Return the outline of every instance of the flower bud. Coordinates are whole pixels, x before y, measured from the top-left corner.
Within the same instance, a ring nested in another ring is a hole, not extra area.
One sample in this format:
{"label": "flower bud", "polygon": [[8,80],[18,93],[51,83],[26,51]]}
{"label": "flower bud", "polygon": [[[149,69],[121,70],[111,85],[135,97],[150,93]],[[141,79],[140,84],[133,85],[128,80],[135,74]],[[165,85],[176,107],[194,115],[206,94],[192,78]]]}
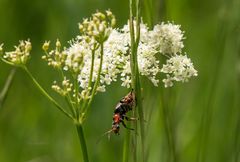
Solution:
{"label": "flower bud", "polygon": [[3,51],[3,44],[1,44],[0,47],[0,57],[2,55]]}
{"label": "flower bud", "polygon": [[57,39],[56,43],[56,47],[59,48],[61,47],[61,44],[59,40]]}
{"label": "flower bud", "polygon": [[45,41],[42,47],[42,48],[44,51],[48,51],[50,43],[50,41]]}

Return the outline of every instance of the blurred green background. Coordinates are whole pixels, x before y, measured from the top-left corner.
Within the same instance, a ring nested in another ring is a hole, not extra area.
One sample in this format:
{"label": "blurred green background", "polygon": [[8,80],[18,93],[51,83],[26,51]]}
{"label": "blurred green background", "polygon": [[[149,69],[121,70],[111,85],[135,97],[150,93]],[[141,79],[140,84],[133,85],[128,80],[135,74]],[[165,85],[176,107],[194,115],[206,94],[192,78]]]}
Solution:
{"label": "blurred green background", "polygon": [[[143,79],[143,95],[146,124],[146,146],[148,162],[168,162],[172,161],[187,162],[240,162],[240,22],[240,0],[204,0],[200,1],[188,0],[153,0],[152,14],[154,24],[163,21],[173,21],[177,24],[181,24],[186,36],[185,49],[199,73],[199,77],[191,79],[189,83],[183,84],[179,83],[172,88],[163,91],[162,85],[158,88],[153,87],[149,82]],[[79,142],[76,131],[72,123],[41,95],[24,72],[18,69],[14,78],[4,105],[0,109],[0,162],[76,162],[82,160]],[[54,70],[50,69],[41,58],[42,53],[41,46],[45,39],[53,42],[58,38],[67,45],[67,41],[75,37],[78,33],[77,23],[97,10],[111,9],[116,16],[119,28],[126,23],[128,18],[128,0],[122,0],[44,0],[0,0],[0,42],[4,42],[4,48],[10,50],[14,44],[18,44],[18,40],[31,38],[33,46],[32,56],[28,67],[39,81],[54,97],[59,98],[50,88],[53,80],[57,77]],[[100,162],[121,161],[123,140],[125,129],[121,129],[121,136],[112,136],[109,142],[106,136],[99,144],[95,144],[99,137],[111,127],[112,115],[115,106],[119,99],[127,93],[127,89],[120,86],[119,82],[107,87],[107,92],[98,94],[95,99],[89,116],[84,126],[90,159],[93,162]],[[12,67],[0,62],[0,91]],[[167,138],[168,131],[165,127],[166,119],[170,126],[172,140],[169,145]],[[164,99],[167,104],[168,119],[161,104]],[[143,11],[144,20],[149,20],[147,10]],[[172,152],[168,149],[174,148]],[[169,157],[174,156],[171,161]]]}

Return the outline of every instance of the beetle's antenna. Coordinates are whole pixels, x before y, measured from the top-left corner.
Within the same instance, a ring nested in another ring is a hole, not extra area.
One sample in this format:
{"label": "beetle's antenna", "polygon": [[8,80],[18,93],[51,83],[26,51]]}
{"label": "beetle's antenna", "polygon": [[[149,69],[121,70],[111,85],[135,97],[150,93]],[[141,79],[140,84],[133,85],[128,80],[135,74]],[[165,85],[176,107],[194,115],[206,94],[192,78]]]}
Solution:
{"label": "beetle's antenna", "polygon": [[110,137],[113,130],[112,129],[102,134],[99,138],[96,143],[98,144],[102,138],[103,137],[106,135],[108,135],[108,139],[110,140]]}

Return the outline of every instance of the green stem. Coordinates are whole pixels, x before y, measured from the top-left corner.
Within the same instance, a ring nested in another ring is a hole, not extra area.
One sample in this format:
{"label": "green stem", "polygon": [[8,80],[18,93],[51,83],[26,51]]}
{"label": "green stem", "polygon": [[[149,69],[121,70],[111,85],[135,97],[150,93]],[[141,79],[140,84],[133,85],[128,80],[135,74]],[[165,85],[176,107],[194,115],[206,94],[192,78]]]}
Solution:
{"label": "green stem", "polygon": [[[77,116],[76,113],[76,109],[73,104],[73,101],[70,94],[69,95],[69,91],[65,97],[66,103],[67,103],[70,110],[74,118]],[[58,70],[63,80],[64,80],[65,77],[62,69],[60,67]]]}
{"label": "green stem", "polygon": [[0,94],[0,108],[1,108],[6,98],[7,94],[12,82],[13,78],[15,74],[16,70],[14,67],[10,72],[3,88]]}
{"label": "green stem", "polygon": [[100,49],[101,47],[100,52],[101,52],[100,55],[100,63],[98,71],[97,79],[94,85],[91,96],[88,103],[85,111],[84,114],[86,114],[89,108],[90,107],[93,100],[95,94],[97,90],[100,80],[101,73],[102,69],[103,58],[104,50],[104,44],[103,41],[100,45]]}
{"label": "green stem", "polygon": [[74,118],[76,117],[76,113],[72,102],[70,98],[69,97],[69,93],[65,98],[65,100]]}
{"label": "green stem", "polygon": [[68,117],[73,120],[73,118],[71,114],[70,114],[57,103],[58,102],[54,100],[42,87],[33,76],[29,70],[25,67],[23,67],[23,68],[32,80],[36,86],[44,96],[56,106],[62,113]]}
{"label": "green stem", "polygon": [[140,39],[140,21],[141,9],[141,0],[136,0],[136,34],[135,51],[135,68],[136,82],[136,86],[135,84],[136,91],[137,105],[139,118],[140,124],[141,139],[142,149],[142,158],[144,162],[145,160],[145,131],[144,120],[144,116],[142,100],[141,90],[140,77],[138,65],[138,56],[137,58],[138,47]]}
{"label": "green stem", "polygon": [[[166,97],[165,98],[164,93],[162,93],[161,96],[162,97],[161,100],[162,114],[163,112],[162,118],[167,139],[168,151],[167,161],[173,161],[175,162],[176,160],[175,147],[173,135],[171,120],[170,114],[169,110],[170,108],[166,101]],[[169,94],[168,96],[167,98],[169,98]],[[164,92],[163,89],[162,92]]]}
{"label": "green stem", "polygon": [[81,146],[82,153],[84,162],[89,162],[88,155],[87,147],[84,135],[82,124],[78,123],[77,122],[76,127],[79,139]]}
{"label": "green stem", "polygon": [[[136,96],[136,104],[138,112],[140,124],[141,143],[142,157],[142,161],[145,161],[144,157],[144,153],[145,143],[144,144],[145,139],[144,122],[143,110],[141,93],[141,89],[139,73],[137,55],[138,50],[138,46],[140,39],[140,0],[136,0],[134,5],[133,0],[129,0],[129,8],[130,12],[129,23],[130,32],[131,44],[130,61],[131,71],[131,84],[133,89]],[[129,158],[128,155],[129,149],[130,135],[130,131],[126,132],[124,144],[123,149],[123,162],[127,162]],[[133,10],[135,4],[136,10],[136,34],[134,30],[133,15]],[[136,144],[133,148],[133,152],[136,153],[137,151]],[[137,138],[137,135],[136,134],[134,140],[138,139]],[[134,142],[135,144],[138,142]]]}
{"label": "green stem", "polygon": [[130,139],[130,132],[128,131],[126,131],[125,135],[125,139],[123,145],[123,160],[122,158],[123,162],[128,162],[129,157],[129,153]]}
{"label": "green stem", "polygon": [[[92,84],[92,79],[94,66],[95,54],[95,47],[92,51],[92,55],[91,66],[89,79],[88,88],[90,88]],[[104,50],[102,48],[104,47],[102,47],[101,50]]]}
{"label": "green stem", "polygon": [[79,120],[80,112],[80,104],[78,100],[78,96],[79,86],[77,76],[77,74],[74,74],[73,78],[74,82],[75,97],[74,101],[75,103],[76,118],[78,120]]}
{"label": "green stem", "polygon": [[[92,51],[92,55],[91,66],[89,78],[88,89],[92,86],[92,82],[93,72],[94,67],[95,53],[96,47],[94,47],[94,49]],[[84,101],[82,106],[83,112],[84,110],[86,107],[86,106],[88,99],[87,99],[85,100]]]}
{"label": "green stem", "polygon": [[[130,13],[129,22],[130,35],[131,41],[130,63],[131,71],[131,85],[134,89],[135,87],[135,59],[133,54],[132,54],[134,50],[135,42],[134,28],[133,23],[133,8],[132,10],[133,5],[133,1],[131,0],[129,0],[129,9]],[[122,161],[124,162],[128,162],[129,156],[130,139],[130,132],[128,131],[125,132],[125,137],[123,147],[123,157]],[[136,153],[136,147],[135,150],[132,152]],[[134,90],[135,92],[135,89]]]}
{"label": "green stem", "polygon": [[153,27],[153,6],[152,2],[153,4],[152,0],[144,0],[143,3],[143,5],[144,15],[149,28],[152,29]]}

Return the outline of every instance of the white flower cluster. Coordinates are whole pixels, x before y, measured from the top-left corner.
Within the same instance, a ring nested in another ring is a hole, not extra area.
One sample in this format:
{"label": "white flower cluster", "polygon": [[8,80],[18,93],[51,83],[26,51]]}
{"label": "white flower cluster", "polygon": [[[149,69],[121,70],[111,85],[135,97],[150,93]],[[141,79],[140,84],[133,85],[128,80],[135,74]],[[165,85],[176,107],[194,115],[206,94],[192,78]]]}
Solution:
{"label": "white flower cluster", "polygon": [[[150,79],[155,86],[157,86],[159,81],[156,79],[156,75],[160,72],[159,63],[159,62],[156,57],[156,55],[158,52],[155,47],[151,44],[151,37],[150,32],[145,24],[140,24],[140,29],[141,35],[138,50],[138,65],[140,74]],[[121,63],[123,68],[121,74],[122,86],[130,87],[131,79],[130,58],[130,34],[129,27],[130,26],[126,25],[121,29],[115,30],[115,32],[112,38],[118,47],[118,51],[121,55],[121,59],[125,61]],[[112,48],[115,49],[115,47]],[[111,38],[111,33],[110,36]]]}
{"label": "white flower cluster", "polygon": [[[91,51],[89,47],[89,44],[84,41],[80,41],[73,43],[70,48],[67,49],[63,52],[66,56],[64,64],[64,70],[68,70],[72,71],[76,73],[79,73],[81,70],[83,66],[85,59],[84,61],[84,56],[85,56],[90,53],[91,53]],[[91,58],[88,59],[91,60]]]}
{"label": "white flower cluster", "polygon": [[[20,41],[19,45],[17,46],[15,46],[15,50],[14,51],[6,52],[4,53],[6,54],[4,54],[2,59],[6,62],[17,66],[22,66],[26,64],[30,57],[30,52],[32,48],[31,43],[28,39],[27,41]],[[1,52],[2,50],[2,44],[1,46]]]}
{"label": "white flower cluster", "polygon": [[197,76],[197,71],[194,69],[193,64],[189,58],[185,55],[176,55],[174,56],[168,60],[167,61],[167,62],[160,71],[167,74],[167,78],[162,80],[164,81],[165,87],[169,87],[173,86],[173,81],[177,81],[186,82],[193,76]]}
{"label": "white flower cluster", "polygon": [[[167,79],[163,79],[166,88],[173,85],[173,80],[186,82],[190,77],[198,75],[192,64],[190,59],[187,60],[191,63],[187,64],[186,59],[181,61],[185,62],[184,66],[185,70],[181,69],[176,69],[182,67],[176,67],[170,71],[166,71],[166,66],[169,67],[169,63],[175,60],[179,57],[182,57],[176,53],[180,53],[183,47],[183,33],[180,29],[180,25],[169,24],[171,23],[166,24],[156,25],[153,30],[149,30],[147,26],[142,23],[140,26],[141,37],[138,49],[138,61],[139,71],[142,76],[146,76],[156,87],[160,81],[157,78],[157,74],[161,72],[168,74]],[[122,86],[130,87],[131,83],[130,54],[130,35],[129,26],[125,25],[122,29],[112,29],[106,42],[104,42],[104,55],[102,69],[98,91],[105,91],[105,85],[109,85],[112,81],[116,81],[119,74],[122,81]],[[85,90],[88,86],[92,59],[91,49],[87,42],[77,40],[65,51],[67,58],[65,64],[67,65],[67,69],[72,66],[74,66],[81,69],[78,79],[81,87]],[[100,50],[96,49],[95,54],[92,82],[95,82],[97,78],[97,74],[100,64]],[[159,57],[158,53],[161,53],[168,56],[167,65],[160,69],[159,61],[157,57]],[[81,60],[81,66],[75,62],[74,59]]]}
{"label": "white flower cluster", "polygon": [[162,24],[155,25],[153,31],[151,31],[151,42],[158,50],[159,48],[160,53],[165,54],[171,55],[174,54],[181,53],[183,46],[184,48],[183,42],[184,36],[184,32],[180,30],[180,25],[175,25],[171,23],[167,23],[167,24],[162,23]]}
{"label": "white flower cluster", "polygon": [[[111,51],[108,52],[108,47],[106,42],[111,32],[116,20],[114,16],[110,11],[106,11],[105,14],[98,12],[92,15],[92,18],[88,19],[84,19],[82,23],[79,24],[80,34],[75,40],[70,41],[70,47],[68,48],[61,49],[61,44],[58,40],[56,43],[56,49],[48,52],[49,42],[45,42],[42,48],[45,52],[45,54],[42,58],[47,61],[49,65],[62,70],[69,73],[68,75],[73,76],[78,80],[80,89],[78,89],[79,93],[74,90],[69,88],[67,89],[72,91],[67,91],[64,89],[64,85],[58,86],[54,81],[53,89],[62,95],[67,95],[64,93],[69,93],[74,95],[78,95],[79,98],[89,99],[90,91],[93,91],[94,84],[97,84],[96,91],[105,91],[105,84],[109,85],[112,81],[116,81],[118,72],[117,68],[117,64],[114,59],[116,53],[111,53]],[[101,49],[102,45],[104,48],[104,55],[103,57]],[[100,81],[97,85],[98,77],[100,77]],[[68,80],[69,84],[72,85],[70,80]]]}
{"label": "white flower cluster", "polygon": [[[49,42],[45,42],[43,48],[46,53],[46,55],[42,58],[48,61],[48,64],[54,67],[61,68],[65,71],[72,73],[77,77],[81,91],[78,96],[88,98],[89,92],[93,90],[93,84],[98,82],[98,77],[100,79],[96,90],[103,92],[105,91],[105,87],[115,81],[116,81],[119,76],[123,84],[121,85],[129,88],[131,84],[130,51],[131,43],[129,25],[124,25],[121,29],[112,28],[115,24],[115,18],[109,10],[104,14],[99,12],[94,14],[91,19],[84,19],[82,23],[79,26],[81,35],[77,36],[77,38],[70,42],[70,47],[60,50],[61,45],[58,40],[56,44],[56,49],[48,53]],[[169,23],[156,25],[154,27],[151,31],[145,24],[141,23],[140,26],[140,39],[137,54],[138,64],[140,75],[147,77],[156,87],[159,83],[158,75],[160,72],[165,73],[167,78],[163,79],[166,88],[173,85],[173,81],[179,81],[186,82],[191,76],[197,76],[197,72],[194,68],[190,59],[185,56],[181,55],[183,46],[184,32],[180,30],[180,26]],[[161,68],[160,68],[159,53],[167,57],[166,64]],[[56,91],[62,92],[59,86],[54,84],[53,87]]]}

